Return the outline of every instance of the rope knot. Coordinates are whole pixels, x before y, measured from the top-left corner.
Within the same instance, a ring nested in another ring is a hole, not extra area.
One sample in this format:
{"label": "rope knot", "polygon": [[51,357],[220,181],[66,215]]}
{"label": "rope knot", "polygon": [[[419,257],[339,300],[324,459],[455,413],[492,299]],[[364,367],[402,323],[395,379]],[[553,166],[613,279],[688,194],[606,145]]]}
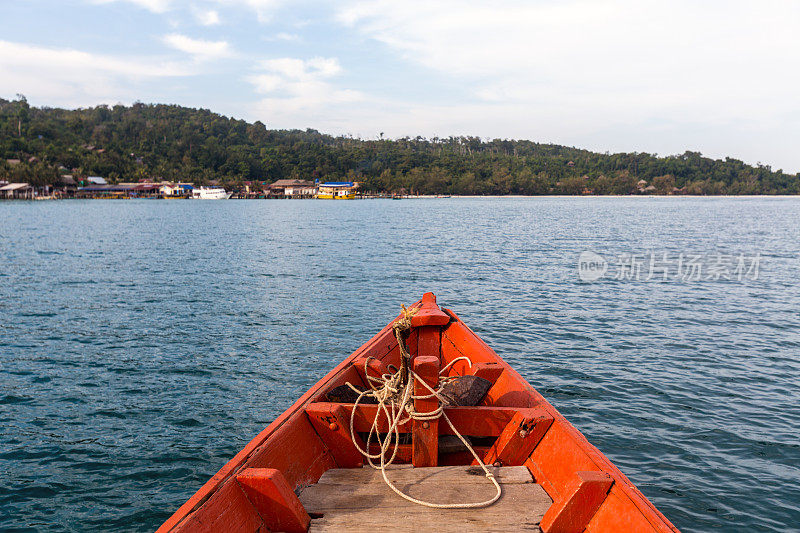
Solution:
{"label": "rope knot", "polygon": [[419,308],[413,308],[409,309],[403,304],[401,304],[401,312],[402,316],[397,319],[392,326],[396,333],[399,331],[403,331],[411,329],[411,320],[414,315],[418,312]]}
{"label": "rope knot", "polygon": [[[369,375],[368,366],[372,356],[365,359],[364,370],[370,390],[360,391],[348,382],[348,386],[359,394],[352,408],[350,420],[350,433],[352,442],[373,468],[380,469],[386,484],[396,493],[407,500],[420,505],[435,508],[479,508],[491,505],[501,497],[502,490],[500,485],[467,440],[459,433],[444,411],[443,399],[440,394],[443,387],[449,382],[450,378],[442,377],[453,364],[460,360],[465,360],[471,368],[472,364],[467,356],[457,357],[440,370],[440,379],[435,389],[419,378],[409,367],[410,357],[403,338],[403,333],[411,328],[411,319],[419,308],[408,309],[402,305],[402,315],[392,325],[401,354],[401,367],[393,373],[375,377]],[[469,503],[437,504],[416,499],[400,491],[387,477],[386,466],[391,465],[397,455],[400,439],[399,427],[412,420],[430,421],[443,418],[454,433],[475,458],[497,491],[493,498],[484,502]],[[363,450],[357,442],[354,430],[354,419],[359,404],[366,395],[377,399],[377,412],[365,444],[367,449]],[[431,412],[419,413],[414,408],[414,399],[428,399],[434,397],[439,400],[439,406]],[[412,391],[416,380],[423,384],[430,394],[414,395]],[[379,421],[384,416],[390,428],[383,439],[378,431]],[[377,442],[381,451],[375,455],[370,453],[370,444],[374,438]],[[380,459],[380,465],[375,465],[372,459]],[[387,460],[390,445],[394,449]]]}

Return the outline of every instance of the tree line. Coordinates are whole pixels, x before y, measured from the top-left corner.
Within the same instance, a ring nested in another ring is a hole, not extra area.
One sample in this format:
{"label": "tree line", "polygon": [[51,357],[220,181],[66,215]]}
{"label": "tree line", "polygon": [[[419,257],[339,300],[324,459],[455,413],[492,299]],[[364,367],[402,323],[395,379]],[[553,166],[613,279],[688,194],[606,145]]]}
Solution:
{"label": "tree line", "polygon": [[765,165],[752,166],[734,158],[712,159],[693,151],[662,157],[646,153],[598,153],[571,147],[520,140],[486,140],[476,137],[369,139],[327,135],[314,130],[272,130],[260,121],[252,123],[223,116],[207,110],[170,105],[143,104],[104,106],[72,110],[30,106],[22,95],[11,101],[0,99],[0,179],[41,185],[57,183],[61,174],[73,174],[77,178],[93,175],[101,176],[113,183],[148,178],[204,184],[214,181],[233,188],[245,182],[270,182],[285,178],[327,181],[351,180],[360,182],[362,191],[469,195],[636,194],[642,191],[658,194],[800,194],[800,174],[788,174]]}

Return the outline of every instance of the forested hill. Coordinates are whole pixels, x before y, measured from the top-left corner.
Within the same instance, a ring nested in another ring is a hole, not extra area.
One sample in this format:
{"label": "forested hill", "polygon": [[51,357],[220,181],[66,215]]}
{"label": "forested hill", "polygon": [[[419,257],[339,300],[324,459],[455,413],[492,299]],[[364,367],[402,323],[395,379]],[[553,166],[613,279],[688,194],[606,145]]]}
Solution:
{"label": "forested hill", "polygon": [[283,178],[360,181],[364,191],[404,191],[422,194],[636,194],[645,180],[653,193],[726,194],[799,194],[800,175],[789,175],[762,165],[754,167],[734,159],[712,160],[694,152],[660,158],[646,153],[601,154],[569,147],[525,141],[502,140],[482,141],[479,137],[415,138],[368,140],[326,135],[313,130],[271,130],[260,122],[251,123],[224,117],[207,110],[168,105],[101,106],[75,110],[30,107],[22,96],[13,101],[0,99],[0,179],[41,184],[57,182],[59,173],[102,176],[112,181],[137,181],[144,178],[191,181],[200,184],[215,180],[231,186],[244,181],[270,182]]}

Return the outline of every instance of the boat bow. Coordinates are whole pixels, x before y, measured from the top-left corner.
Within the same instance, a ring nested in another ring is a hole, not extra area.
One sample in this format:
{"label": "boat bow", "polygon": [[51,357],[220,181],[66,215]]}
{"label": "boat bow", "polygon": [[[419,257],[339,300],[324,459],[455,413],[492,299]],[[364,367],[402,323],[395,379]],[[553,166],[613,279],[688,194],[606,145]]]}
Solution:
{"label": "boat bow", "polygon": [[[320,503],[311,496],[327,494],[330,472],[350,473],[357,488],[365,460],[362,450],[379,457],[382,443],[393,430],[399,435],[390,448],[395,462],[419,473],[457,467],[472,468],[482,462],[494,469],[523,467],[530,477],[527,493],[515,485],[509,496],[484,510],[436,509],[435,520],[465,520],[462,530],[483,521],[504,520],[514,513],[503,507],[519,501],[536,525],[546,532],[591,531],[678,531],[638,489],[549,403],[450,310],[438,307],[434,294],[428,293],[342,362],[246,446],[160,527],[158,531],[289,531],[353,529],[353,521],[366,520],[359,510],[365,499],[353,500],[353,510],[341,502],[327,518],[309,509]],[[391,376],[404,365],[404,351],[409,355],[406,364],[416,379],[412,410],[423,414],[441,409],[449,423],[436,418],[399,420],[393,429],[390,418],[381,415],[380,404],[357,402],[334,394],[343,387],[368,392],[382,376]],[[443,405],[441,397],[428,392],[459,376],[474,376],[489,382],[478,405]],[[387,506],[407,504],[384,486],[387,496],[376,492]],[[376,505],[363,525],[375,527],[383,504]],[[530,515],[533,502],[545,502],[539,514]],[[408,326],[398,335],[396,323],[410,318]],[[464,435],[467,447],[453,439],[453,435]],[[422,482],[435,495],[441,493]],[[476,515],[458,518],[469,511]],[[369,436],[377,433],[379,443]],[[470,481],[465,473],[460,481]]]}

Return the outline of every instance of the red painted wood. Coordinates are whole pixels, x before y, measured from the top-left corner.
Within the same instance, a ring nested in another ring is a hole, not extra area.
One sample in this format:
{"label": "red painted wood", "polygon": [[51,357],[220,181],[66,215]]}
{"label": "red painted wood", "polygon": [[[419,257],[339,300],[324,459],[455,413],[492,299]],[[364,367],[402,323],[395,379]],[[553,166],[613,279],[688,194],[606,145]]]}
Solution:
{"label": "red painted wood", "polygon": [[[362,358],[354,362],[353,366],[357,371],[364,388],[369,388],[369,383],[366,377],[366,371],[370,377],[377,378],[381,378],[382,375],[387,372],[387,365],[382,360],[373,358],[373,359]],[[372,386],[378,386],[374,381]],[[352,382],[354,386],[360,384]]]}
{"label": "red painted wood", "polygon": [[[312,425],[334,458],[337,465],[341,468],[356,468],[363,466],[363,457],[353,443],[350,431],[350,415],[351,409],[346,409],[343,404],[331,403],[316,403],[307,405],[305,410]],[[355,434],[356,441],[361,448],[365,450],[365,443]]]}
{"label": "red painted wood", "polygon": [[[416,328],[417,338],[417,347],[416,356],[421,356],[432,357],[441,363],[440,347],[441,341],[441,328],[434,326],[425,326]],[[438,374],[437,379],[438,382]]]}
{"label": "red painted wood", "polygon": [[269,524],[270,530],[291,533],[306,533],[310,523],[310,518],[300,501],[279,470],[266,468],[259,469],[253,468],[248,468],[236,475],[236,480],[253,506],[259,514],[265,524]]}
{"label": "red painted wood", "polygon": [[[483,406],[474,407],[445,407],[445,413],[461,435],[477,437],[495,437],[500,435],[502,431],[514,416],[516,409],[504,407],[500,408]],[[447,423],[439,424],[439,434],[454,434]]]}
{"label": "red painted wood", "polygon": [[493,386],[488,391],[484,401],[487,405],[504,406],[517,406],[532,407],[538,405],[535,399],[530,392],[530,385],[523,381],[518,380],[516,376],[507,372],[502,372],[495,381]]}
{"label": "red painted wood", "polygon": [[[575,513],[589,515],[586,531],[642,531],[675,532],[675,528],[636,488],[623,474],[512,368],[504,361],[451,311],[438,309],[433,295],[427,295],[414,306],[420,308],[418,321],[408,338],[409,351],[416,356],[419,348],[426,350],[427,341],[423,332],[421,340],[418,329],[441,325],[439,354],[443,365],[461,355],[468,355],[472,362],[478,364],[476,372],[486,372],[485,367],[498,374],[483,406],[471,408],[448,408],[446,412],[463,434],[473,436],[500,436],[516,412],[523,408],[538,408],[553,419],[552,424],[524,462],[536,479],[563,509],[571,507]],[[347,442],[338,435],[338,444],[320,437],[315,425],[305,413],[306,407],[321,408],[327,390],[350,379],[360,379],[352,363],[370,356],[380,359],[384,363],[399,364],[399,350],[391,327],[387,326],[326,376],[255,438],[164,523],[158,531],[265,531],[275,526],[265,522],[250,503],[234,477],[245,468],[265,467],[279,469],[292,489],[315,482],[324,471],[338,465],[333,456],[347,450]],[[601,471],[613,480],[612,488],[594,511],[589,513],[591,502],[572,496],[576,489],[577,471]],[[442,457],[449,464],[468,464],[472,459],[465,455],[452,454]],[[325,407],[329,413],[349,421],[350,408],[342,404],[339,411],[332,406]],[[356,414],[356,429],[366,422],[370,407],[366,406]],[[499,452],[507,450],[524,455],[510,437]],[[447,434],[446,424],[440,424],[437,433]],[[455,368],[464,371],[460,362]]]}
{"label": "red painted wood", "polygon": [[494,352],[491,348],[487,345],[464,324],[459,320],[453,312],[449,310],[444,310],[455,319],[455,320],[442,329],[442,348],[444,359],[449,361],[458,356],[465,355],[469,357],[473,364],[484,362],[492,362],[500,364],[501,359]]}
{"label": "red painted wood", "polygon": [[442,326],[447,324],[450,320],[450,316],[443,312],[436,303],[436,296],[429,292],[424,294],[421,301],[421,305],[418,310],[411,319],[411,327],[432,326]]}
{"label": "red painted wood", "polygon": [[540,524],[543,533],[582,533],[603,503],[614,481],[610,474],[597,471],[578,471],[577,476],[577,481],[573,484],[569,493],[562,500],[554,502],[545,514]]}
{"label": "red painted wood", "polygon": [[526,464],[533,473],[536,479],[555,501],[561,499],[565,491],[570,489],[577,471],[585,471],[602,470],[594,458],[581,447],[575,446],[567,426],[555,419],[553,424],[531,455]]}
{"label": "red painted wood", "polygon": [[[304,485],[316,482],[327,469],[335,467],[336,464],[332,456],[306,417],[298,417],[290,424],[285,424],[272,434],[269,440],[253,452],[247,461],[247,467],[254,468],[274,468],[281,471],[289,484],[293,486]],[[302,443],[303,448],[306,453],[298,458],[296,451],[298,443]]]}
{"label": "red painted wood", "polygon": [[[541,406],[554,417],[554,424],[562,428],[565,436],[563,442],[564,450],[572,454],[576,449],[594,464],[594,468],[610,473],[615,478],[615,487],[622,487],[633,507],[626,512],[634,512],[645,517],[652,531],[667,532],[674,532],[678,529],[648,500],[641,493],[620,470],[599,451],[550,404],[507,363],[501,358],[460,319],[456,313],[449,309],[442,309],[454,319],[442,332],[442,350],[444,359],[448,360],[456,354],[464,354],[468,352],[473,362],[496,362],[504,368],[501,378],[510,377],[509,383],[522,387],[527,392],[528,400],[521,400],[529,405]],[[529,459],[525,464],[534,475],[537,482],[541,483],[551,497],[560,490],[566,490],[565,486],[553,483],[538,471],[537,464]],[[570,466],[564,466],[566,459],[553,468],[569,470]],[[572,471],[587,470],[577,465],[573,465]],[[520,397],[515,390],[514,396]]]}
{"label": "red painted wood", "polygon": [[[518,466],[524,463],[538,444],[553,422],[553,418],[542,409],[532,408],[527,408],[518,411],[483,458],[484,464],[494,464],[499,463],[500,466]],[[472,464],[478,464],[476,460]]]}
{"label": "red painted wood", "polygon": [[[453,424],[462,435],[478,437],[498,437],[516,413],[518,409],[507,407],[498,407],[476,406],[474,407],[446,407],[445,411]],[[359,404],[354,418],[355,432],[369,432],[378,410],[377,404]],[[307,409],[316,412],[328,412],[332,405],[340,405],[326,402],[319,402],[308,405]],[[378,431],[384,433],[388,432],[389,426],[384,416],[378,420]],[[439,424],[439,435],[454,435],[448,424]],[[341,408],[345,410],[345,418],[349,421],[354,404],[341,404]],[[400,433],[412,433],[411,422],[398,426]]]}
{"label": "red painted wood", "polygon": [[[239,469],[243,468],[258,449],[267,445],[272,436],[285,425],[293,425],[299,417],[306,418],[302,408],[322,391],[329,389],[331,384],[339,374],[348,368],[353,360],[366,354],[375,353],[384,353],[383,348],[392,342],[394,335],[390,325],[387,326],[325,376],[313,387],[242,449],[233,459],[227,463],[168,519],[159,527],[158,532],[170,531],[183,521],[187,519],[210,498],[214,495],[220,498],[220,490]],[[295,443],[295,453],[286,458],[302,465],[302,458],[310,455],[303,442]],[[320,464],[319,457],[312,457],[305,460],[315,464]],[[302,452],[298,458],[297,451]]]}
{"label": "red painted wood", "polygon": [[657,525],[648,522],[654,515],[641,513],[622,487],[615,482],[605,500],[587,526],[585,532],[590,533],[617,531],[633,532],[657,530]]}
{"label": "red painted wood", "polygon": [[239,486],[233,482],[222,486],[216,496],[203,503],[199,510],[180,523],[173,531],[183,533],[252,532],[266,529],[265,523]]}
{"label": "red painted wood", "polygon": [[[438,432],[439,420],[421,421],[415,419],[412,423],[412,459],[415,467],[427,467],[438,466]],[[438,357],[427,355],[418,355],[413,361],[414,371],[419,378],[435,390],[438,384],[440,361]],[[421,414],[435,411],[440,404],[437,397],[426,399],[420,399],[414,400],[414,408],[416,412]],[[430,390],[418,381],[415,382],[414,395],[430,395]]]}
{"label": "red painted wood", "polygon": [[485,379],[493,383],[495,383],[503,372],[503,367],[495,362],[474,363],[471,368],[471,374]]}
{"label": "red painted wood", "polygon": [[361,369],[358,371],[363,374],[364,361],[369,357],[377,359],[385,366],[391,364],[399,368],[400,358],[400,351],[395,336],[392,331],[390,335],[386,336],[383,340],[375,345],[373,349],[361,353],[357,358],[353,359],[353,365]]}
{"label": "red painted wood", "polygon": [[[470,452],[466,450],[465,451],[445,454],[440,453],[438,459],[438,466],[468,465],[473,458]],[[398,446],[398,450],[393,464],[407,464],[412,463],[412,445],[406,444],[402,444]],[[473,446],[473,449],[480,455],[486,453],[489,448],[485,446]],[[380,451],[380,446],[374,443],[370,445],[370,454],[378,454]]]}
{"label": "red painted wood", "polygon": [[[331,380],[325,390],[318,390],[313,400],[314,401],[327,401],[326,392],[331,389],[344,384],[348,382],[359,388],[365,388],[365,383],[363,377],[363,363],[358,366],[354,364],[348,367]],[[361,371],[356,369],[360,367]]]}

